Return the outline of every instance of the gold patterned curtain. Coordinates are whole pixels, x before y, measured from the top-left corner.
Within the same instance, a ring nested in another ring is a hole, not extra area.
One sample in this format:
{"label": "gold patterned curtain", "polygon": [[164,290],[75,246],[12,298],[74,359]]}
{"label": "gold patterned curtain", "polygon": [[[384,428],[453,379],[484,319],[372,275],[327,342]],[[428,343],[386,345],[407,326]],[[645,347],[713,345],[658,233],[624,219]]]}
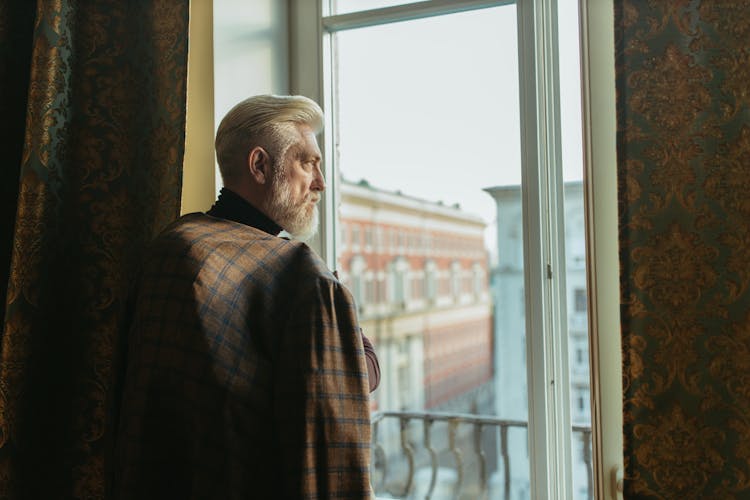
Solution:
{"label": "gold patterned curtain", "polygon": [[651,499],[750,499],[750,10],[746,1],[651,1],[615,1],[617,78],[619,219],[623,334],[625,497]]}
{"label": "gold patterned curtain", "polygon": [[1,139],[0,261],[4,316],[0,350],[0,498],[106,498],[116,412],[128,292],[145,245],[164,225],[178,216],[184,139],[189,0],[0,0],[0,107]]}

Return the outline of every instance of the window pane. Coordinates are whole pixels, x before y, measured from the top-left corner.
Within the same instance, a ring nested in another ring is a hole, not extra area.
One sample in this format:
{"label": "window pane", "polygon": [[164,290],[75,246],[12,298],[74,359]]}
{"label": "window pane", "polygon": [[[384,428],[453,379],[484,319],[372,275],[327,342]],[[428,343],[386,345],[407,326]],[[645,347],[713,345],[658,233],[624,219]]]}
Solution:
{"label": "window pane", "polygon": [[[335,33],[334,63],[336,110],[334,162],[341,177],[339,222],[356,234],[375,227],[373,244],[338,246],[338,267],[342,278],[350,287],[371,272],[374,290],[359,304],[362,327],[378,350],[384,381],[374,395],[374,410],[433,410],[494,415],[509,420],[527,421],[527,403],[521,178],[516,11],[512,5]],[[512,498],[528,498],[529,464],[526,427],[509,427],[507,446],[501,447],[499,432],[484,432],[482,447],[487,457],[492,499],[503,496],[505,467],[501,449],[507,449]],[[400,447],[400,433],[395,421],[378,428],[379,442],[384,443],[390,470],[405,470],[405,457]],[[470,426],[459,433],[466,467],[462,492],[477,490],[478,466]],[[416,491],[427,492],[429,457],[424,451],[416,453]],[[397,474],[388,477],[386,488],[398,492],[405,478]],[[441,467],[454,468],[455,458],[448,454],[439,456]],[[419,443],[422,430],[417,428],[413,437]],[[445,449],[445,443],[433,442],[435,449]],[[437,479],[451,483],[450,474]]]}
{"label": "window pane", "polygon": [[[217,127],[224,116],[234,105],[252,95],[264,93],[279,93],[288,86],[288,59],[286,39],[287,35],[288,13],[283,3],[275,0],[258,1],[236,0],[213,0],[213,4],[214,88],[214,125]],[[223,184],[218,168],[215,173],[217,194]]]}
{"label": "window pane", "polygon": [[406,4],[419,3],[425,0],[330,0],[330,11],[332,15],[343,14],[399,5]]}
{"label": "window pane", "polygon": [[573,496],[577,499],[593,498],[591,488],[591,428],[588,324],[587,309],[584,198],[582,181],[583,171],[582,148],[581,93],[579,48],[578,7],[577,0],[559,0],[558,9],[559,50],[560,64],[561,121],[564,191],[566,272],[568,331],[570,381],[571,419],[574,429],[571,435]]}

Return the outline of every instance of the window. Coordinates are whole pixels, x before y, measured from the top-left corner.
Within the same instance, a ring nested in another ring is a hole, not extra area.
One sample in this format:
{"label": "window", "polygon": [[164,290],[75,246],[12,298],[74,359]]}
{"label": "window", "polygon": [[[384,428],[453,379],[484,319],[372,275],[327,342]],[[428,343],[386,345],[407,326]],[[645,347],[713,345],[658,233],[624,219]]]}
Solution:
{"label": "window", "polygon": [[484,270],[481,264],[476,261],[472,266],[472,293],[477,297],[481,296],[482,293],[486,291],[485,279],[484,274]]}
{"label": "window", "polygon": [[399,388],[398,393],[398,407],[403,410],[413,408],[414,400],[411,388],[410,372],[409,368],[410,364],[409,356],[410,352],[409,344],[410,344],[408,337],[398,342],[398,359],[396,364],[398,376],[397,383]]}
{"label": "window", "polygon": [[411,285],[411,291],[410,295],[413,299],[419,303],[423,300],[425,295],[424,280],[424,276],[423,272],[419,270],[415,270],[412,274]]}
{"label": "window", "polygon": [[364,304],[365,296],[365,291],[364,274],[366,267],[366,263],[364,259],[361,255],[355,255],[351,260],[344,275],[349,277],[347,285],[348,285],[357,305],[361,311]]}
{"label": "window", "polygon": [[352,250],[359,251],[361,247],[360,244],[360,227],[358,224],[354,224],[351,231],[352,237]]}
{"label": "window", "polygon": [[340,239],[341,249],[343,250],[351,246],[348,241],[349,233],[349,226],[345,223],[341,223],[340,228],[341,228],[340,235]]}
{"label": "window", "polygon": [[407,294],[409,290],[408,275],[409,270],[408,263],[402,256],[393,261],[390,265],[391,295],[391,299],[390,301],[395,308],[402,309],[406,306],[406,302],[409,298]]}
{"label": "window", "polygon": [[587,309],[587,300],[586,290],[581,288],[576,288],[574,291],[574,311],[577,313],[586,313]]}
{"label": "window", "polygon": [[[410,240],[407,269],[427,269],[427,256],[433,259],[438,292],[434,308],[453,308],[450,317],[480,322],[490,317],[502,318],[475,340],[492,348],[496,387],[502,387],[476,410],[531,421],[527,435],[518,435],[511,448],[530,451],[526,468],[514,465],[514,496],[541,498],[572,498],[579,485],[575,481],[571,411],[579,407],[579,393],[571,389],[568,368],[567,316],[576,312],[569,286],[580,286],[566,262],[567,241],[566,222],[567,185],[583,186],[580,138],[566,136],[581,125],[560,126],[577,108],[578,62],[564,59],[579,50],[553,38],[558,32],[577,41],[577,6],[571,1],[531,0],[517,4],[504,0],[429,0],[418,2],[293,1],[293,26],[310,34],[300,35],[293,73],[294,90],[322,99],[327,115],[325,147],[328,182],[341,204],[354,203],[352,180],[366,178],[369,202],[357,212],[371,211],[373,222],[392,225],[393,252],[405,255],[407,234],[429,225],[435,238],[428,249]],[[457,325],[437,325],[431,320],[421,321],[432,330],[418,333],[424,374],[425,407],[435,409],[458,402],[461,369],[446,357],[462,350],[446,348],[453,340],[448,333]],[[462,288],[461,262],[468,241],[477,236],[483,241],[493,278],[476,301],[453,301]],[[332,267],[338,267],[334,233],[337,225],[336,203],[326,200],[321,252]],[[387,301],[404,298],[410,289],[394,264],[387,270],[392,292]],[[379,259],[382,267],[395,262],[392,254]],[[570,86],[560,82],[558,67],[565,78],[576,77]],[[430,274],[425,273],[426,296],[430,296]],[[484,123],[483,116],[512,118]],[[570,16],[556,26],[556,14]],[[573,259],[584,279],[580,258]]]}
{"label": "window", "polygon": [[365,276],[364,304],[373,304],[377,302],[375,277],[371,271],[368,271]]}
{"label": "window", "polygon": [[454,260],[451,265],[450,271],[451,281],[451,292],[454,301],[459,302],[462,292],[462,281],[461,279],[462,271],[460,263]]}
{"label": "window", "polygon": [[425,298],[431,303],[435,302],[437,295],[437,286],[436,265],[434,260],[428,259],[425,264]]}

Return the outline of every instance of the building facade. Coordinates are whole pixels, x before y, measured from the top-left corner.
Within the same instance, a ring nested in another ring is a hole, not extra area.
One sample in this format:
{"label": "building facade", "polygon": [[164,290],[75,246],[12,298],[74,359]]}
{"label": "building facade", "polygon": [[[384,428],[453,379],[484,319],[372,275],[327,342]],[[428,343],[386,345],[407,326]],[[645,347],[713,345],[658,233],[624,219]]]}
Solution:
{"label": "building facade", "polygon": [[456,206],[449,206],[375,188],[364,181],[354,183],[344,180],[340,184],[339,232],[339,275],[355,297],[363,330],[376,346],[383,376],[380,389],[374,393],[373,408],[387,410],[415,410],[449,408],[462,411],[491,410],[493,367],[491,300],[489,291],[488,254],[484,244],[485,223],[480,218],[464,213]]}
{"label": "building facade", "polygon": [[[373,395],[372,410],[434,410],[495,415],[503,419],[528,421],[523,229],[521,190],[518,184],[485,189],[496,203],[497,257],[491,269],[484,236],[486,222],[458,208],[376,188],[363,181],[357,183],[341,180],[339,192],[340,201],[337,249],[339,275],[357,300],[361,325],[376,347],[382,370],[381,386]],[[585,237],[582,184],[575,181],[564,186],[566,276],[571,418],[574,425],[590,426]],[[508,431],[508,448],[513,498],[529,498],[528,432],[516,427]],[[583,459],[583,448],[591,444],[572,433],[574,458],[573,483],[575,498],[587,498],[588,470]],[[391,461],[400,459],[400,431],[396,426],[379,428],[379,439],[391,452]],[[497,453],[490,452],[490,470],[495,470],[491,488],[496,492],[504,480]],[[498,441],[486,442],[485,447],[492,448]],[[420,431],[414,428],[415,442]]]}

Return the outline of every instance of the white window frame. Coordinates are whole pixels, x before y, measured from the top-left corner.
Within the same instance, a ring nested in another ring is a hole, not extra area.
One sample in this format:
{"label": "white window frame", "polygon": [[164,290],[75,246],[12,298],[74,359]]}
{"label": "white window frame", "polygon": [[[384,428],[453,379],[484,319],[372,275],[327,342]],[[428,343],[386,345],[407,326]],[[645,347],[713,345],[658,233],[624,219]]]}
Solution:
{"label": "white window frame", "polygon": [[620,319],[616,133],[614,15],[614,0],[580,0],[582,103],[584,170],[584,189],[587,235],[587,285],[589,300],[588,314],[590,343],[591,403],[595,498],[619,500],[623,498],[623,423]]}
{"label": "white window frame", "polygon": [[[531,499],[572,499],[570,423],[567,336],[554,333],[567,331],[564,274],[565,269],[562,174],[549,166],[560,164],[556,4],[554,0],[433,0],[348,14],[324,17],[324,7],[319,0],[290,0],[290,92],[309,96],[321,103],[326,111],[326,130],[331,130],[336,111],[327,76],[331,74],[330,61],[332,38],[329,32],[516,3],[518,18],[523,177],[524,259],[525,265],[529,406],[529,439],[533,458],[531,466]],[[595,498],[617,498],[615,478],[622,468],[621,410],[618,365],[600,380],[600,356],[607,365],[619,355],[619,318],[617,290],[616,205],[614,134],[614,80],[612,0],[579,0],[581,11],[584,143],[588,265],[587,271],[590,297],[591,376]],[[333,137],[324,134],[321,146],[327,167],[324,173],[328,189],[321,210],[321,229],[312,244],[331,268],[335,268],[338,194],[332,159]],[[602,434],[602,420],[613,423],[614,431]],[[614,395],[606,404],[601,400],[606,390]],[[542,144],[538,138],[557,138]],[[598,332],[605,330],[612,333],[605,337]]]}
{"label": "white window frame", "polygon": [[529,434],[531,465],[530,480],[532,498],[572,499],[572,473],[571,428],[568,365],[565,277],[563,184],[561,170],[554,167],[562,164],[560,139],[559,76],[557,42],[557,14],[555,0],[535,0],[517,3],[519,39],[519,90],[521,105],[522,198],[524,229],[524,258],[526,299],[527,381],[529,392]]}

